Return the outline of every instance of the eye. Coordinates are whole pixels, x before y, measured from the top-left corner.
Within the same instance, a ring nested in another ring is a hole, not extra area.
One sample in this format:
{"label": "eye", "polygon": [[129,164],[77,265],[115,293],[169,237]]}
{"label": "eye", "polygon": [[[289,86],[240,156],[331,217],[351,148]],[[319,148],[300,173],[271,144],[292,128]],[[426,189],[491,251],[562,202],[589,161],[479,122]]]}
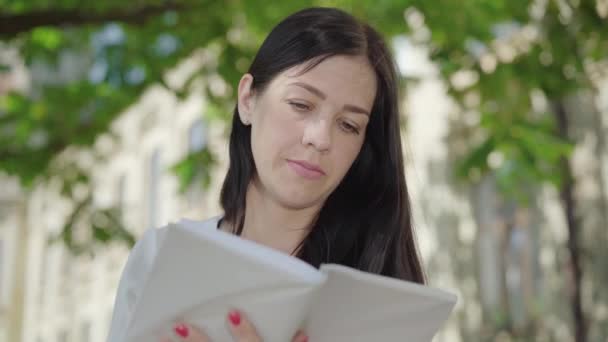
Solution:
{"label": "eye", "polygon": [[341,121],[340,124],[340,126],[345,132],[355,134],[359,134],[359,130],[356,126],[349,123],[345,121]]}
{"label": "eye", "polygon": [[309,111],[313,108],[312,107],[304,103],[299,102],[289,101],[288,104],[297,111],[304,112]]}

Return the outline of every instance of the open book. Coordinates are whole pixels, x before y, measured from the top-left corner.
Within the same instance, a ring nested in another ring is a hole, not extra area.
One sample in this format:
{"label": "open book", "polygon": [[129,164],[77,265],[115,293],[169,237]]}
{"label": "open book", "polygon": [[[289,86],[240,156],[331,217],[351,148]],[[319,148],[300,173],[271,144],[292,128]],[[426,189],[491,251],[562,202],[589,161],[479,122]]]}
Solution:
{"label": "open book", "polygon": [[234,308],[241,310],[250,319],[265,342],[290,342],[296,331],[302,328],[308,335],[310,341],[320,342],[361,341],[430,341],[448,317],[456,301],[456,295],[422,285],[367,273],[343,266],[331,264],[323,265],[319,270],[296,258],[220,230],[203,228],[194,221],[182,221],[168,228],[129,324],[127,341],[158,341],[159,337],[168,333],[176,320],[183,320],[205,331],[214,342],[232,342],[225,322],[228,311]]}

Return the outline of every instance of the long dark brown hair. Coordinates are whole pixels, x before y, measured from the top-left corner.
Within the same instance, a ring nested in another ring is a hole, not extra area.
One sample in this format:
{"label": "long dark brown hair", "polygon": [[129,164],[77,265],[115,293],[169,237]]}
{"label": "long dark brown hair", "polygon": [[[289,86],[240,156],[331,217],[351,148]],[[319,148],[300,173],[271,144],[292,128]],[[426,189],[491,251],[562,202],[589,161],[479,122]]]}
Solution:
{"label": "long dark brown hair", "polygon": [[[416,247],[414,231],[412,226],[410,202],[405,178],[400,133],[398,98],[398,83],[395,66],[389,50],[380,34],[368,25],[341,10],[332,8],[308,8],[295,13],[281,21],[270,33],[261,46],[248,71],[253,77],[252,89],[259,93],[281,72],[297,65],[306,65],[304,73],[332,55],[366,56],[376,73],[378,86],[365,138],[360,153],[340,184],[328,198],[312,224],[312,228],[300,246],[297,256],[317,268],[323,263],[337,263],[373,273],[424,283],[424,276]],[[222,189],[220,201],[225,214],[224,219],[235,227],[235,233],[240,235],[243,229],[246,206],[246,195],[249,184],[256,171],[251,148],[251,129],[240,121],[237,105],[234,111],[229,149],[230,164]]]}

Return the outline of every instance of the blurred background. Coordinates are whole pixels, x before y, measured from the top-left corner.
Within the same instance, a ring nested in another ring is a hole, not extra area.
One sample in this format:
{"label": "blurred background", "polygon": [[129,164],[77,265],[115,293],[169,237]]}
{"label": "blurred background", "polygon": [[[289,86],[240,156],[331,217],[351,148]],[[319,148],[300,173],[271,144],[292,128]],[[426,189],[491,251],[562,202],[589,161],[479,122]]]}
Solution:
{"label": "blurred background", "polygon": [[0,0],[0,341],[52,342],[105,341],[118,280],[131,246],[143,232],[183,217],[202,219],[219,214],[218,192],[227,166],[227,136],[238,78],[246,71],[259,44],[278,21],[298,9],[310,6],[338,6],[371,23],[386,36],[394,51],[402,81],[403,141],[417,234],[430,285],[457,292],[459,304],[435,341],[608,341],[608,333],[608,75],[608,0],[376,0],[372,1],[132,0],[79,1],[67,0]]}

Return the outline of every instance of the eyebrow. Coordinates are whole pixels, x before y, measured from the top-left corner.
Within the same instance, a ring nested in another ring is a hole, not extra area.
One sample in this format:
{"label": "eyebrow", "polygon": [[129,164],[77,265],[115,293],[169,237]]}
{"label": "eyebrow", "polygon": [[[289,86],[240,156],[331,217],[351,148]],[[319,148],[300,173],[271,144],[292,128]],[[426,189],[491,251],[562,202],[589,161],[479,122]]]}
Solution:
{"label": "eyebrow", "polygon": [[[293,85],[298,86],[305,89],[324,100],[327,98],[326,93],[325,95],[322,91],[315,87],[309,84],[302,82],[294,82],[289,84],[289,85]],[[371,114],[369,112],[362,108],[354,105],[349,104],[345,104],[343,109],[356,113],[364,114],[368,116]]]}

